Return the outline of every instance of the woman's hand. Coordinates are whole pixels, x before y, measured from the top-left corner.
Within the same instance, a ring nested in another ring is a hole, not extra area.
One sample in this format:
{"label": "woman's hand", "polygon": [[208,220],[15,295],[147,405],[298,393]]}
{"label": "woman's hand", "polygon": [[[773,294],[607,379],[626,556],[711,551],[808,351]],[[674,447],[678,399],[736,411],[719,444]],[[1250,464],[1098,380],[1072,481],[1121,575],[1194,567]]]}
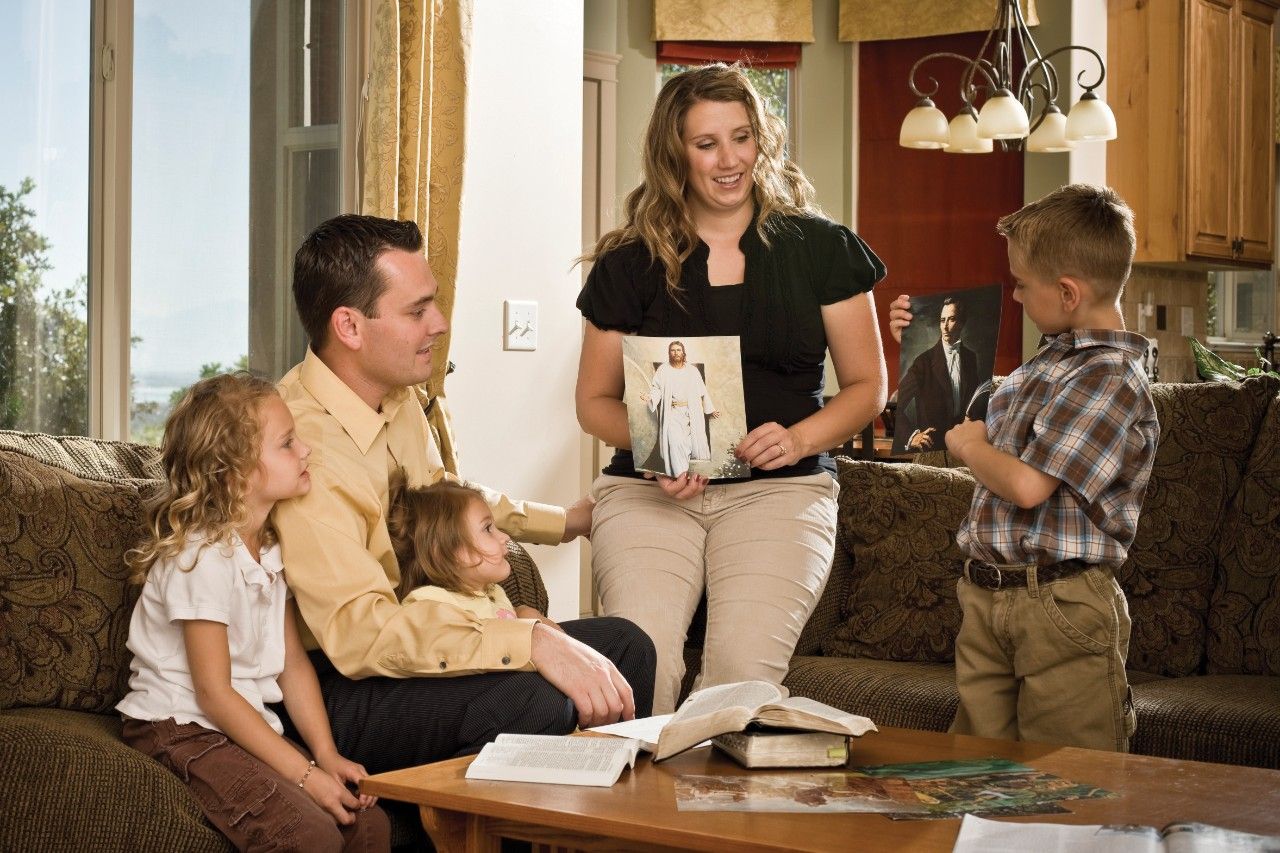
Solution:
{"label": "woman's hand", "polygon": [[703,493],[710,479],[687,471],[675,479],[666,475],[644,472],[645,479],[656,479],[658,484],[667,496],[675,500],[684,500],[697,497]]}
{"label": "woman's hand", "polygon": [[735,456],[752,467],[768,471],[791,465],[815,452],[794,428],[786,428],[775,422],[768,422],[758,427],[747,434],[735,449]]}
{"label": "woman's hand", "polygon": [[890,303],[889,322],[890,333],[897,343],[901,344],[903,331],[911,323],[913,316],[910,310],[910,299],[909,295],[901,294]]}

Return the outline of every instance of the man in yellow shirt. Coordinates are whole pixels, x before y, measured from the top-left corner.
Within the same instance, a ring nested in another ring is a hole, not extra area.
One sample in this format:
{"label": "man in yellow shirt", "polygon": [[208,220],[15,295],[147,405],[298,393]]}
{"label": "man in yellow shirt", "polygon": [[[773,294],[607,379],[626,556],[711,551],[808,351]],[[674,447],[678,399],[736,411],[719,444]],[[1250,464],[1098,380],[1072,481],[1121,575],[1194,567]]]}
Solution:
{"label": "man in yellow shirt", "polygon": [[[305,358],[282,379],[279,388],[295,419],[297,436],[312,448],[309,466],[313,486],[307,496],[278,504],[274,519],[282,546],[287,580],[295,596],[340,751],[376,772],[473,752],[501,732],[558,733],[650,713],[655,655],[650,639],[629,621],[605,618],[564,622],[564,633],[530,619],[487,619],[440,601],[401,602],[394,593],[400,576],[386,526],[389,472],[403,468],[412,487],[448,478],[423,411],[424,397],[418,387],[432,374],[432,344],[448,327],[435,301],[437,285],[425,258],[421,234],[414,223],[345,214],[325,222],[308,236],[295,256],[293,287],[296,306],[311,343]],[[590,532],[591,506],[586,499],[564,508],[514,500],[482,488],[499,526],[515,539],[543,544],[566,542]]]}

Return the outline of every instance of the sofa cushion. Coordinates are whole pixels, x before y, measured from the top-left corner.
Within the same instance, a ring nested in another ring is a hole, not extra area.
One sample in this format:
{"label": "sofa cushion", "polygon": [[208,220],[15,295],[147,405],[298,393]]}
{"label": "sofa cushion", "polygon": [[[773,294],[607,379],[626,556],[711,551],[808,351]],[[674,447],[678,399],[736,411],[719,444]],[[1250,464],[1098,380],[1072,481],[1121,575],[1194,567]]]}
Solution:
{"label": "sofa cushion", "polygon": [[852,460],[840,473],[839,525],[853,554],[853,565],[840,625],[821,645],[824,655],[903,661],[943,662],[953,660],[955,639],[961,616],[954,589],[962,569],[962,556],[953,538],[969,507],[975,482],[966,470]]}
{"label": "sofa cushion", "polygon": [[807,656],[793,657],[784,684],[792,694],[816,700],[871,719],[878,725],[945,732],[954,717],[958,699],[953,665],[943,663],[905,662]]}
{"label": "sofa cushion", "polygon": [[1280,398],[1272,400],[1249,459],[1240,487],[1229,505],[1220,536],[1219,571],[1212,593],[1209,626],[1207,671],[1211,673],[1280,675]]}
{"label": "sofa cushion", "polygon": [[233,850],[232,845],[205,821],[196,801],[179,779],[154,760],[128,747],[119,739],[120,721],[116,716],[43,708],[0,711],[0,767],[4,767],[4,796],[0,798],[0,850],[57,851],[206,851],[210,853]]}
{"label": "sofa cushion", "polygon": [[1186,760],[1208,761],[1280,769],[1280,678],[1259,676],[1215,675],[1141,681],[1130,673],[1138,725],[1130,746],[1132,752]]}
{"label": "sofa cushion", "polygon": [[0,707],[41,706],[86,711],[109,711],[122,696],[127,684],[129,656],[125,644],[132,607],[139,590],[128,582],[123,554],[136,544],[143,528],[142,502],[155,486],[155,481],[137,479],[95,480],[82,478],[21,452],[0,449]]}
{"label": "sofa cushion", "polygon": [[1169,676],[1180,676],[1201,672],[1205,658],[1210,594],[1213,588],[1219,538],[1229,502],[1238,489],[1249,454],[1270,399],[1276,395],[1280,382],[1267,376],[1238,383],[1154,384],[1152,393],[1161,427],[1160,441],[1130,556],[1116,575],[1128,598],[1133,627],[1128,661],[1131,668]]}

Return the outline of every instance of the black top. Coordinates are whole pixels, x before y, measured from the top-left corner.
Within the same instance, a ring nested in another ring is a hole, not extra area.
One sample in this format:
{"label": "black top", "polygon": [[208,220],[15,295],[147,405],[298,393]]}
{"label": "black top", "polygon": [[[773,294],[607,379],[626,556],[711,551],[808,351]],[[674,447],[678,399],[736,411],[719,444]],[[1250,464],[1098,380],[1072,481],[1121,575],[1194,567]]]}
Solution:
{"label": "black top", "polygon": [[[820,308],[869,290],[886,275],[884,266],[867,245],[850,230],[829,220],[811,217],[774,216],[770,221],[768,247],[761,240],[753,222],[739,241],[747,263],[742,285],[710,286],[707,270],[709,247],[701,240],[681,266],[681,303],[671,298],[666,288],[664,268],[641,241],[625,244],[598,258],[576,303],[584,317],[598,328],[648,336],[740,335],[747,430],[771,421],[789,427],[821,409],[827,341]],[[836,471],[831,455],[823,453],[773,471],[751,470],[752,478],[799,476]],[[630,450],[619,450],[603,474],[637,477]]]}

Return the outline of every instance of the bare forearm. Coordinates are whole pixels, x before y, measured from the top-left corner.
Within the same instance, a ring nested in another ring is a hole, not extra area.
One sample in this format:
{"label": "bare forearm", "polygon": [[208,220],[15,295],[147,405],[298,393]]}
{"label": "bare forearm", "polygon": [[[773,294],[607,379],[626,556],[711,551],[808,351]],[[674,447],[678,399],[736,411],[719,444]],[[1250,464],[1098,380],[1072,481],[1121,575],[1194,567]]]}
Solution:
{"label": "bare forearm", "polygon": [[580,402],[578,406],[578,420],[584,431],[614,447],[629,449],[631,444],[626,405],[621,400],[605,397],[593,397]]}
{"label": "bare forearm", "polygon": [[1000,450],[987,442],[971,442],[956,453],[964,464],[969,467],[975,478],[994,494],[1025,509],[1030,509],[1044,502],[1056,488],[1060,481],[1047,475],[1010,454]]}
{"label": "bare forearm", "polygon": [[861,432],[884,408],[885,398],[884,388],[873,381],[855,383],[841,389],[821,410],[792,426],[792,433],[801,436],[805,457],[839,446]]}
{"label": "bare forearm", "polygon": [[203,690],[197,685],[197,701],[203,713],[236,744],[269,766],[286,779],[299,780],[307,767],[308,760],[272,728],[254,708],[228,683],[224,688]]}
{"label": "bare forearm", "polygon": [[286,666],[285,671],[277,678],[284,698],[284,703],[291,720],[306,744],[318,759],[337,753],[319,685],[314,670],[308,662],[305,666]]}

